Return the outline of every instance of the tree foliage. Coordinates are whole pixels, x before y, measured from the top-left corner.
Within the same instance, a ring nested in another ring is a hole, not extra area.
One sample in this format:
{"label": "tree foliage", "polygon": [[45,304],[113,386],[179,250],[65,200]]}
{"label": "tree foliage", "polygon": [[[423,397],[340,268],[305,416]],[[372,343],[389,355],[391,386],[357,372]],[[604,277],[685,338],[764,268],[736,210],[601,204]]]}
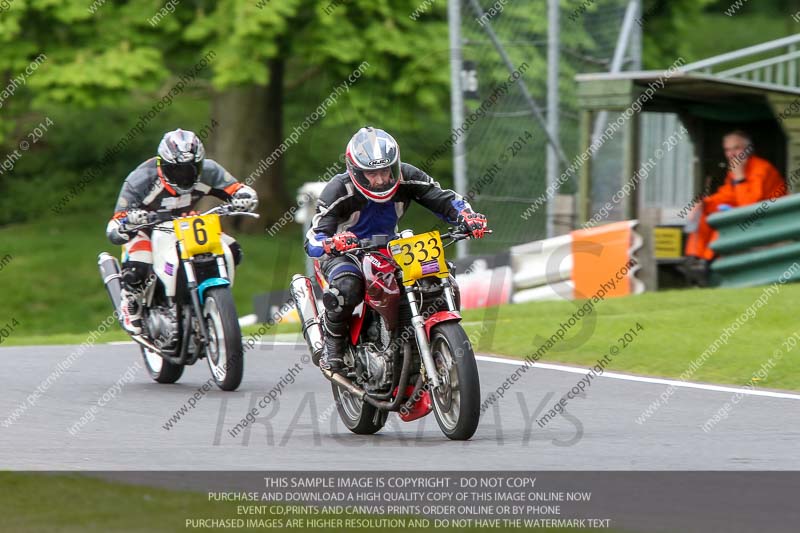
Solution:
{"label": "tree foliage", "polygon": [[[166,4],[160,0],[13,0],[0,17],[0,78],[10,81],[23,73],[33,59],[43,52],[48,58],[0,108],[0,140],[13,141],[25,132],[13,126],[61,109],[87,114],[113,133],[101,140],[110,146],[209,52],[214,54],[208,68],[201,70],[157,123],[159,127],[187,116],[181,108],[202,99],[209,105],[196,106],[196,124],[206,124],[212,116],[222,125],[210,141],[211,153],[241,176],[247,176],[364,61],[368,67],[263,178],[261,193],[273,212],[286,203],[290,192],[280,188],[313,178],[340,155],[349,134],[368,122],[392,130],[403,142],[405,157],[424,159],[449,136],[449,48],[445,1],[424,4],[418,0],[183,0]],[[661,68],[672,63],[678,55],[693,56],[686,38],[703,10],[721,10],[729,4],[721,0],[644,0],[645,68]],[[491,23],[513,31],[514,40],[505,44],[514,64],[528,63],[524,78],[536,99],[543,103],[546,68],[547,2],[509,2]],[[568,17],[583,1],[562,0],[562,58],[592,57],[596,49],[592,27],[602,8],[594,2],[574,21]],[[490,82],[482,86],[482,97],[508,76],[481,27],[470,19],[478,18],[464,2],[464,58],[484,61],[479,67]],[[562,61],[561,96],[564,103],[574,98],[573,74],[590,69],[571,59]],[[451,158],[438,159],[432,171],[446,182]],[[127,151],[119,155],[129,167],[150,154]],[[777,10],[791,9],[788,0],[770,0],[763,3]],[[143,133],[142,146],[156,145],[155,130]],[[89,153],[103,152],[102,145],[70,160],[85,160]],[[742,16],[757,8],[749,1]],[[236,144],[249,147],[247,151],[233,151]],[[270,84],[278,83],[282,91],[270,91]],[[120,175],[106,177],[119,183]],[[492,3],[480,1],[486,10]]]}
{"label": "tree foliage", "polygon": [[[418,6],[417,0],[353,0],[337,4],[327,0],[181,1],[173,13],[159,12],[165,4],[151,0],[132,0],[127,2],[74,0],[13,0],[10,11],[0,14],[0,71],[13,79],[41,52],[48,58],[3,111],[6,120],[24,115],[32,108],[44,111],[58,104],[84,109],[129,106],[138,102],[143,110],[168,92],[180,76],[211,51],[214,55],[210,68],[200,73],[191,90],[212,100],[249,87],[264,88],[265,93],[251,92],[254,98],[270,98],[266,90],[273,77],[281,75],[279,101],[269,100],[251,120],[269,123],[273,135],[250,136],[251,124],[220,120],[241,142],[258,148],[242,162],[231,162],[242,173],[248,173],[283,140],[283,131],[269,117],[281,114],[286,99],[293,100],[296,90],[310,99],[309,86],[318,87],[317,102],[309,105],[309,112],[365,60],[368,67],[335,106],[346,106],[346,113],[334,108],[314,127],[379,121],[386,116],[380,110],[408,108],[442,117],[446,115],[449,77],[446,63],[420,68],[420,62],[431,49],[447,49],[447,27],[442,6],[435,6],[417,22],[408,17]],[[280,165],[274,183],[284,181]],[[321,82],[332,82],[331,86],[319,87]]]}

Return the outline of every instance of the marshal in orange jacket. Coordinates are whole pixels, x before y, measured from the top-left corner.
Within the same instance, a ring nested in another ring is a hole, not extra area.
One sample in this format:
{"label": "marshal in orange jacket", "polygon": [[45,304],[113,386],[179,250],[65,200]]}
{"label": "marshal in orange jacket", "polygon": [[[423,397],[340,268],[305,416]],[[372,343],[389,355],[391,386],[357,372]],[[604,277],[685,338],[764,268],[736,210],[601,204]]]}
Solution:
{"label": "marshal in orange jacket", "polygon": [[724,184],[713,194],[703,199],[702,212],[697,230],[689,236],[686,246],[686,255],[708,260],[714,259],[714,252],[709,248],[709,244],[717,238],[717,232],[707,224],[707,216],[718,211],[719,206],[726,204],[733,208],[746,206],[767,199],[775,198],[786,194],[786,187],[784,179],[779,172],[768,160],[755,156],[750,156],[745,165],[745,179],[736,183],[731,170],[727,174]]}

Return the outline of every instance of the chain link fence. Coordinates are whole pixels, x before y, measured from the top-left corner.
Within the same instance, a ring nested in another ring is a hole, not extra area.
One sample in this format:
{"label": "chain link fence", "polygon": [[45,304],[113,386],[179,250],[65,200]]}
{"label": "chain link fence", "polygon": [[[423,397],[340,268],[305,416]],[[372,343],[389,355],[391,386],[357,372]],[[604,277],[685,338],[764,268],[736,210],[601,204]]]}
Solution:
{"label": "chain link fence", "polygon": [[[475,70],[464,78],[465,89],[475,89],[473,94],[467,93],[465,117],[483,106],[486,112],[466,133],[467,170],[468,190],[477,209],[487,214],[494,232],[491,239],[471,243],[470,253],[488,253],[507,249],[513,245],[545,238],[547,209],[543,206],[532,213],[527,210],[537,197],[545,193],[546,179],[547,138],[517,83],[507,83],[507,91],[499,90],[509,79],[510,72],[486,30],[491,27],[543,115],[547,107],[547,2],[529,2],[521,0],[478,1],[484,13],[482,17],[475,13],[472,0],[462,0],[462,54],[466,66]],[[559,105],[560,129],[558,137],[565,156],[570,163],[579,151],[579,127],[575,73],[609,71],[628,0],[608,0],[596,3],[572,0],[560,2]],[[577,185],[574,175],[551,201],[558,203],[556,213],[571,202]],[[571,208],[566,207],[566,215],[555,216],[556,228],[572,227]],[[483,103],[497,95],[496,101],[488,107]],[[559,164],[559,175],[565,167]]]}

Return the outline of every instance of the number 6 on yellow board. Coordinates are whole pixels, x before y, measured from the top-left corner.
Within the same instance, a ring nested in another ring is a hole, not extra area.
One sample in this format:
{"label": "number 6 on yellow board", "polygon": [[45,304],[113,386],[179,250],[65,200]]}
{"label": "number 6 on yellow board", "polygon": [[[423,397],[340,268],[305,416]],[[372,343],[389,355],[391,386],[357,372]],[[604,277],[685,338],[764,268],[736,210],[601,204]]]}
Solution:
{"label": "number 6 on yellow board", "polygon": [[197,216],[176,219],[173,223],[177,239],[183,242],[181,259],[186,259],[204,253],[219,255],[224,254],[221,242],[221,227],[218,214]]}

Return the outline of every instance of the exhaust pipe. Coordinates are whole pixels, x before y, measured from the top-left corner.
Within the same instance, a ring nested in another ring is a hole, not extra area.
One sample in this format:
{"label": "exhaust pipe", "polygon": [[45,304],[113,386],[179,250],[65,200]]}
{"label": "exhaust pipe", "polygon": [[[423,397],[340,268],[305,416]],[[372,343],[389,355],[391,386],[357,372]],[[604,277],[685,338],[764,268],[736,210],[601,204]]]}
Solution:
{"label": "exhaust pipe", "polygon": [[106,252],[102,252],[98,257],[98,265],[101,277],[111,300],[117,316],[119,319],[121,283],[120,266],[116,258]]}
{"label": "exhaust pipe", "polygon": [[[389,411],[399,411],[409,379],[412,358],[410,345],[407,341],[404,346],[403,364],[395,398],[390,401],[385,401],[374,398],[363,389],[357,386],[348,378],[338,373],[323,369],[322,372],[325,377],[332,382],[347,390],[353,395],[371,405],[379,409]],[[422,378],[421,375],[417,382],[418,387],[422,385]],[[412,395],[408,401],[411,402]]]}
{"label": "exhaust pipe", "polygon": [[366,400],[368,398],[365,391],[353,384],[351,380],[346,377],[328,370],[323,369],[322,372],[325,377],[332,382],[349,391],[353,395],[362,400]]}
{"label": "exhaust pipe", "polygon": [[301,322],[303,334],[315,365],[319,366],[319,360],[322,354],[323,348],[323,334],[317,306],[310,278],[299,274],[295,274],[292,279],[290,286],[290,292],[296,304],[296,308]]}

